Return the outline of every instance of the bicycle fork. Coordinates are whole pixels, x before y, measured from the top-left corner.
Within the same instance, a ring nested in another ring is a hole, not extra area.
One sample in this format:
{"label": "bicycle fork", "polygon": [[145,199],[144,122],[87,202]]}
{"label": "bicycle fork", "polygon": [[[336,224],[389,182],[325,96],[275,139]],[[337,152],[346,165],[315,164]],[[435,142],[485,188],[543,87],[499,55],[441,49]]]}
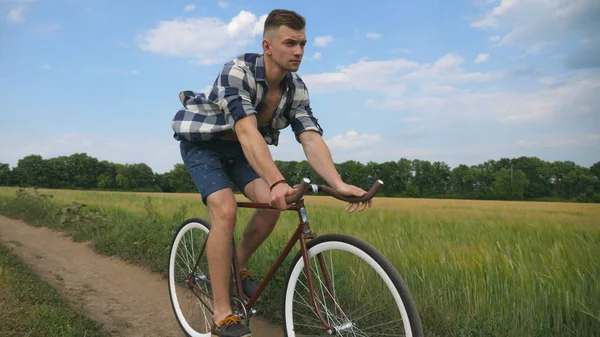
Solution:
{"label": "bicycle fork", "polygon": [[[308,250],[305,238],[311,239],[317,236],[308,229],[300,237],[300,241],[305,271],[306,271],[307,281],[311,298],[312,304],[315,310],[315,312],[327,330],[329,334],[337,334],[338,331],[333,327],[329,325],[318,306],[312,277],[312,273],[310,263],[308,256]],[[331,283],[328,270],[327,269],[325,261],[322,254],[318,252],[317,257],[320,269],[324,279],[326,288],[330,298],[333,302],[335,306],[336,314],[341,315],[345,320],[347,318],[338,304]],[[325,311],[328,311],[326,303],[323,303]]]}

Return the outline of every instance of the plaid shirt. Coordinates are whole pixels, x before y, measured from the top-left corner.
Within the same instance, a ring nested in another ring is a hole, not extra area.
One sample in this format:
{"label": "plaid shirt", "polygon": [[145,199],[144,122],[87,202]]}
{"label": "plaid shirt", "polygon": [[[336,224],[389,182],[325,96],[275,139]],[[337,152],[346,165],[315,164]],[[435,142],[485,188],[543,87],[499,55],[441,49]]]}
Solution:
{"label": "plaid shirt", "polygon": [[[180,100],[184,107],[177,111],[172,121],[172,126],[175,139],[179,140],[200,141],[218,138],[233,133],[235,123],[242,118],[257,113],[266,102],[267,94],[267,83],[265,78],[264,55],[247,53],[239,56],[224,65],[211,90],[207,97],[204,93],[199,93],[192,91],[182,91],[179,95]],[[322,135],[323,131],[311,111],[308,92],[304,83],[296,73],[287,72],[282,84],[282,95],[269,125],[264,125],[257,127],[268,145],[278,145],[280,130],[290,125],[298,142],[300,133],[307,130],[313,130],[318,132]]]}

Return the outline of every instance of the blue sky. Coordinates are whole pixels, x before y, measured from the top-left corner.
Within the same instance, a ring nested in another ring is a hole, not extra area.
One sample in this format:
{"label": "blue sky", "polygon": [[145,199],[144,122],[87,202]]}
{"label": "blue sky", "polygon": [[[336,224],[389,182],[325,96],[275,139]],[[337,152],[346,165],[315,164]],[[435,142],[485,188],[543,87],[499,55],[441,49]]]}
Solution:
{"label": "blue sky", "polygon": [[[45,158],[81,152],[118,163],[147,163],[157,172],[165,172],[181,161],[177,143],[172,137],[171,118],[180,106],[177,94],[182,90],[204,91],[212,83],[222,64],[243,52],[261,52],[260,40],[265,16],[273,8],[295,9],[306,18],[308,45],[299,73],[308,86],[313,110],[325,131],[324,136],[337,163],[350,159],[379,162],[404,158],[447,162],[451,167],[505,157],[536,156],[545,160],[571,160],[586,167],[600,160],[600,2],[596,0],[565,0],[379,1],[375,5],[342,1],[202,1],[0,0],[0,161],[15,166],[19,159],[30,154],[40,154]],[[302,160],[304,155],[290,128],[283,131],[280,146],[270,148],[276,160]]]}

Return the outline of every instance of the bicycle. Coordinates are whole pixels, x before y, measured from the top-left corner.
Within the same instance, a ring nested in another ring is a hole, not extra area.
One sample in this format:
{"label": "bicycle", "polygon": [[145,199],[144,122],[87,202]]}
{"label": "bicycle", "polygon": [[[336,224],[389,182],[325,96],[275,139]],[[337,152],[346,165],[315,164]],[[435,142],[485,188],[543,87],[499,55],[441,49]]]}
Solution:
{"label": "bicycle", "polygon": [[[310,184],[310,179],[304,178],[297,187],[297,194],[285,198],[289,205],[287,209],[298,212],[300,222],[285,247],[260,283],[258,288],[250,299],[243,294],[234,238],[230,292],[233,311],[249,325],[251,317],[256,314],[255,304],[294,246],[299,242],[300,248],[288,268],[282,298],[283,328],[285,337],[306,336],[413,336],[418,337],[423,335],[419,314],[408,288],[393,265],[376,249],[364,241],[346,234],[337,233],[318,236],[310,227],[304,199],[305,192],[324,192],[330,196],[346,202],[360,202],[370,200],[384,186],[381,180],[376,181],[364,197],[344,197],[328,186]],[[171,246],[168,269],[169,292],[173,311],[179,324],[187,337],[209,337],[212,318],[212,301],[207,262],[204,253],[211,223],[201,218],[191,218],[184,221],[174,234]],[[191,299],[190,311],[201,311],[199,319],[191,320],[184,317],[182,300]],[[268,204],[237,201],[239,208],[274,208]],[[334,266],[332,253],[348,253],[340,258],[341,268]],[[174,269],[186,262],[186,268],[179,272]],[[192,232],[201,236],[197,241],[191,236]],[[365,262],[367,266],[354,266],[359,262]],[[356,285],[364,280],[365,286]]]}

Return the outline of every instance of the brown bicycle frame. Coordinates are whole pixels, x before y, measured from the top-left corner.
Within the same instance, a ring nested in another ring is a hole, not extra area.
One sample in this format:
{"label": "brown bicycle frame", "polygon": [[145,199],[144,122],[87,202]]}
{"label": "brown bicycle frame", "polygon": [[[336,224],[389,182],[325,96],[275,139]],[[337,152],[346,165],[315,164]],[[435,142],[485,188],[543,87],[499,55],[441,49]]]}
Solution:
{"label": "brown bicycle frame", "polygon": [[[298,241],[299,241],[308,281],[308,286],[311,296],[312,304],[318,316],[325,328],[331,331],[333,329],[326,321],[318,307],[313,284],[307,249],[307,239],[312,239],[318,236],[311,230],[307,216],[303,198],[297,202],[289,206],[285,211],[296,211],[300,219],[300,223],[283,250],[268,272],[260,283],[254,295],[249,299],[247,304],[242,304],[248,313],[267,286],[270,281]],[[235,281],[237,294],[243,294],[239,265],[237,258],[236,249],[234,239],[233,246],[232,270]],[[268,209],[277,209],[266,203],[242,202],[237,202],[237,206],[241,208]],[[318,260],[325,279],[327,289],[332,297],[334,294],[331,288],[329,276],[325,267],[325,262],[319,253]],[[212,296],[201,289],[190,278],[187,283],[192,286],[198,291],[212,300]],[[195,270],[206,247],[206,241],[205,241],[193,270]],[[252,315],[248,314],[249,318]]]}

